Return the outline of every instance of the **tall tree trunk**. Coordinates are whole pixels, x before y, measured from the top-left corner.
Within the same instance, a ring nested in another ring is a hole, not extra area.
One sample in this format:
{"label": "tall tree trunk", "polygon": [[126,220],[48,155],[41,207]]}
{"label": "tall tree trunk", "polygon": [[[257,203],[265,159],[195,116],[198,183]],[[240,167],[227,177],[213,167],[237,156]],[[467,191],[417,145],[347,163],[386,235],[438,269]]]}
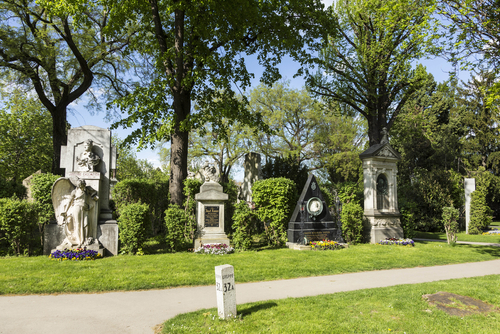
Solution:
{"label": "tall tree trunk", "polygon": [[64,176],[64,170],[60,168],[61,156],[61,146],[67,145],[67,133],[66,129],[67,125],[67,110],[66,106],[58,106],[51,111],[52,116],[53,132],[53,150],[52,173],[54,174]]}
{"label": "tall tree trunk", "polygon": [[187,176],[188,136],[190,132],[180,128],[181,124],[189,114],[191,104],[189,92],[183,94],[175,94],[174,99],[174,106],[176,117],[173,135],[171,137],[171,153],[170,174],[169,191],[171,198],[170,200],[171,204],[176,204],[182,207],[184,198],[183,189],[183,182]]}

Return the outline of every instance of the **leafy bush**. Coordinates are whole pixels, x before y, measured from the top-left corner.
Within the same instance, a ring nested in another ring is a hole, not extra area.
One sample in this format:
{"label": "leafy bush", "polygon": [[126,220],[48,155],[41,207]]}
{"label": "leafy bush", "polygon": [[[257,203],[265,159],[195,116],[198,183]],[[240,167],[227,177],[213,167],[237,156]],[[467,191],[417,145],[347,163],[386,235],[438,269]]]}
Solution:
{"label": "leafy bush", "polygon": [[308,177],[308,171],[307,167],[299,163],[296,156],[291,155],[284,158],[279,156],[269,161],[263,165],[262,170],[262,175],[263,179],[278,178],[286,178],[290,180],[294,181],[296,188],[298,194],[300,194],[307,181]]}
{"label": "leafy bush", "polygon": [[188,240],[192,240],[188,234],[189,233],[188,229],[189,221],[184,210],[177,205],[173,204],[165,211],[165,217],[166,235],[165,237],[168,250],[173,252],[181,250],[181,249]]}
{"label": "leafy bush", "polygon": [[24,198],[26,195],[26,189],[23,185],[12,180],[7,180],[3,178],[0,177],[0,198],[9,198],[13,196],[15,196],[18,198]]}
{"label": "leafy bush", "polygon": [[237,249],[248,250],[251,246],[252,240],[252,236],[256,229],[257,219],[253,210],[249,206],[246,202],[242,201],[237,204],[232,218],[233,222],[233,226],[232,227],[234,231],[232,235],[232,242]]}
{"label": "leafy bush", "polygon": [[118,217],[121,213],[121,208],[129,204],[141,202],[148,205],[150,209],[149,218],[151,225],[151,232],[155,235],[164,232],[164,213],[169,204],[169,183],[167,178],[156,178],[154,179],[127,179],[119,182],[113,187],[112,195],[116,208]]}
{"label": "leafy bush", "polygon": [[39,203],[40,207],[40,217],[39,224],[43,225],[48,223],[52,220],[55,220],[55,215],[51,195],[52,187],[56,180],[60,178],[60,176],[49,173],[43,174],[35,174],[31,180],[30,190],[33,198]]}
{"label": "leafy bush", "polygon": [[38,218],[40,209],[38,203],[25,200],[20,200],[16,198],[5,198],[0,200],[0,238],[9,245],[8,254],[25,255],[31,255],[39,253],[41,249],[39,241]]}
{"label": "leafy bush", "polygon": [[230,182],[222,183],[224,193],[228,194],[228,200],[224,204],[224,218],[225,216],[224,223],[225,232],[229,237],[233,230],[232,226],[233,222],[232,218],[235,210],[236,202],[237,204],[238,188],[232,179],[228,181]]}
{"label": "leafy bush", "polygon": [[401,226],[403,230],[404,236],[406,238],[412,239],[415,234],[415,227],[416,225],[415,218],[417,215],[416,213],[418,209],[418,205],[415,203],[410,201],[406,201],[403,197],[399,203],[399,210],[401,214],[400,220],[401,222]]}
{"label": "leafy bush", "polygon": [[130,254],[135,254],[143,248],[143,244],[147,239],[147,229],[149,225],[149,205],[140,203],[132,203],[121,207],[121,213],[118,220],[119,232],[119,237],[121,244],[121,251]]}
{"label": "leafy bush", "polygon": [[351,244],[355,244],[363,242],[363,216],[364,214],[363,209],[360,204],[354,202],[350,202],[343,205],[342,210],[341,220],[342,224],[342,231],[343,237],[346,242]]}
{"label": "leafy bush", "polygon": [[476,180],[476,190],[471,195],[471,204],[470,219],[468,233],[471,234],[479,234],[490,225],[492,221],[492,216],[491,218],[492,211],[487,204],[486,198],[488,194],[488,190],[493,176],[482,168],[475,174]]}
{"label": "leafy bush", "polygon": [[183,183],[184,187],[183,191],[185,196],[184,207],[185,214],[187,219],[186,232],[190,240],[194,239],[196,228],[196,210],[197,202],[195,199],[195,194],[199,193],[202,182],[196,179],[185,179]]}
{"label": "leafy bush", "polygon": [[297,195],[295,183],[287,178],[274,178],[270,179],[260,180],[255,182],[252,187],[252,196],[257,209],[257,215],[259,219],[265,223],[265,230],[269,245],[277,247],[285,245],[287,238],[286,229],[296,201]]}
{"label": "leafy bush", "polygon": [[459,230],[458,220],[459,216],[459,210],[452,207],[444,207],[442,217],[443,224],[446,232],[448,244],[456,243],[457,239],[456,235]]}

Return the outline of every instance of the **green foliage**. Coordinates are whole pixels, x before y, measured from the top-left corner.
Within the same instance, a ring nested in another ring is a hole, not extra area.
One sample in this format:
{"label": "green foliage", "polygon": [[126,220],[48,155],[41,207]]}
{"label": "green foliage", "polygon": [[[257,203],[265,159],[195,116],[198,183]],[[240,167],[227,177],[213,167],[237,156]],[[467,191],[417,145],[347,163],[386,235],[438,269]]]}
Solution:
{"label": "green foliage", "polygon": [[228,200],[224,204],[225,229],[226,234],[230,235],[233,230],[232,226],[233,222],[232,218],[234,214],[236,205],[238,198],[238,187],[232,179],[227,182],[222,183],[224,193],[228,194]]}
{"label": "green foliage", "polygon": [[157,179],[129,179],[118,182],[114,187],[112,192],[112,196],[115,203],[118,215],[121,214],[122,207],[132,203],[136,203],[140,202],[148,205],[151,225],[151,232],[155,235],[164,231],[164,212],[168,206],[168,187],[169,181],[164,177]]}
{"label": "green foliage", "polygon": [[120,215],[118,222],[121,253],[135,254],[142,251],[143,245],[147,238],[147,230],[150,226],[149,217],[149,205],[138,202],[139,203],[132,203],[121,206]]}
{"label": "green foliage", "polygon": [[188,239],[189,240],[188,232],[189,221],[185,211],[178,206],[173,204],[165,211],[166,241],[168,250],[172,252],[180,251],[183,247]]}
{"label": "green foliage", "polygon": [[250,249],[252,242],[252,237],[255,232],[257,228],[257,219],[254,211],[249,207],[248,203],[241,201],[235,207],[234,213],[232,217],[233,223],[232,227],[234,231],[232,234],[232,238],[231,240],[233,244],[236,249],[246,250]]}
{"label": "green foliage", "polygon": [[333,207],[335,204],[335,198],[333,194],[329,191],[328,187],[324,185],[320,185],[320,189],[324,199],[328,207]]}
{"label": "green foliage", "polygon": [[370,145],[378,144],[381,138],[380,132],[384,126],[389,130],[407,100],[422,84],[422,68],[413,69],[414,61],[430,54],[437,54],[439,50],[435,43],[438,37],[436,20],[432,17],[435,10],[435,1],[419,0],[367,0],[359,1],[341,0],[331,7],[329,13],[332,23],[332,27],[325,27],[329,35],[323,41],[323,45],[318,59],[319,69],[314,73],[309,73],[307,81],[311,91],[325,99],[345,106],[352,112],[359,113],[367,120]]}
{"label": "green foliage", "polygon": [[55,220],[55,216],[51,194],[52,192],[52,187],[55,182],[60,176],[51,174],[50,172],[45,174],[35,174],[31,180],[30,190],[33,198],[39,203],[40,207],[39,225],[48,224],[51,220]]}
{"label": "green foliage", "polygon": [[51,171],[53,153],[52,142],[52,122],[50,114],[39,101],[29,97],[26,93],[16,89],[9,95],[9,99],[4,108],[0,109],[0,136],[2,139],[0,143],[0,175],[5,178],[20,182],[27,177],[38,170]]}
{"label": "green foliage", "polygon": [[294,182],[296,186],[296,190],[299,195],[302,191],[304,186],[307,181],[308,177],[308,167],[300,163],[298,158],[292,155],[285,157],[279,156],[266,162],[261,169],[263,179],[276,178],[286,178]]}
{"label": "green foliage", "polygon": [[442,220],[447,237],[448,244],[452,244],[456,243],[457,239],[456,235],[459,231],[458,219],[459,217],[459,210],[452,207],[444,207],[443,209]]}
{"label": "green foliage", "polygon": [[491,181],[493,177],[491,173],[481,168],[475,173],[476,183],[476,190],[471,195],[471,204],[470,219],[468,231],[469,234],[479,234],[490,225],[492,221],[492,216],[491,218],[492,211],[487,204],[486,199]]}
{"label": "green foliage", "polygon": [[363,192],[364,190],[362,182],[343,182],[336,185],[335,186],[338,196],[340,200],[343,204],[352,203],[356,203],[360,204],[364,198]]}
{"label": "green foliage", "polygon": [[20,183],[16,182],[13,180],[7,180],[1,177],[0,178],[0,198],[9,198],[13,196],[15,196],[18,198],[24,198],[26,195],[26,188]]}
{"label": "green foliage", "polygon": [[161,173],[161,171],[156,170],[153,165],[145,159],[138,159],[134,151],[128,146],[119,138],[113,135],[112,140],[113,145],[117,148],[117,173],[116,178],[120,181],[128,179],[145,179],[154,177],[156,173]]}
{"label": "green foliage", "polygon": [[342,224],[342,232],[344,240],[348,243],[353,244],[357,244],[363,242],[363,216],[364,214],[363,209],[360,204],[354,202],[350,202],[343,205],[342,208],[341,220]]}
{"label": "green foliage", "polygon": [[[39,253],[41,249],[39,240],[38,221],[39,207],[38,203],[25,200],[20,200],[16,198],[4,198],[0,200],[0,242],[5,241],[9,246],[7,253],[19,255],[31,255]],[[1,248],[0,253],[4,253]]]}
{"label": "green foliage", "polygon": [[195,199],[195,195],[200,192],[200,188],[202,184],[202,182],[196,179],[184,179],[184,195],[185,197],[184,210],[186,214],[187,222],[187,229],[186,233],[190,236],[188,237],[192,242],[196,229],[196,212],[197,202]]}
{"label": "green foliage", "polygon": [[286,178],[273,178],[256,181],[252,186],[252,194],[253,200],[256,206],[256,213],[258,218],[263,221],[266,234],[269,244],[275,247],[284,246],[287,240],[287,236],[286,232],[288,223],[297,197],[296,186],[294,182]]}
{"label": "green foliage", "polygon": [[403,198],[398,199],[399,209],[401,215],[400,218],[401,225],[404,234],[404,238],[414,239],[415,234],[416,225],[416,221],[418,206],[415,202],[407,201]]}

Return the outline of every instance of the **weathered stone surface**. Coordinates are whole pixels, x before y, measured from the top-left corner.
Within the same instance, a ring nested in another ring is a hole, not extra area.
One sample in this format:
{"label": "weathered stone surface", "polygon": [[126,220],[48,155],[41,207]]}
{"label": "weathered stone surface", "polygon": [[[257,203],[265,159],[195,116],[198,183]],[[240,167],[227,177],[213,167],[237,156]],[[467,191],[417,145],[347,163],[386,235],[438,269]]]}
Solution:
{"label": "weathered stone surface", "polygon": [[465,200],[466,229],[466,233],[468,233],[470,220],[471,204],[471,198],[472,192],[474,192],[476,187],[475,186],[475,179],[473,178],[465,178],[464,180]]}
{"label": "weathered stone surface", "polygon": [[461,317],[474,314],[494,312],[499,312],[499,309],[493,305],[487,303],[470,297],[469,297],[441,291],[434,294],[428,294],[421,296],[425,299],[432,305],[452,316],[457,316]]}
{"label": "weathered stone surface", "polygon": [[224,265],[218,266],[215,267],[216,287],[217,302],[218,312],[218,316],[223,319],[226,319],[237,316],[236,300],[235,285],[234,271],[234,267],[228,264]]}
{"label": "weathered stone surface", "polygon": [[241,188],[240,198],[247,202],[252,202],[252,187],[253,183],[261,178],[261,155],[257,153],[252,152],[245,154],[244,161],[244,179]]}

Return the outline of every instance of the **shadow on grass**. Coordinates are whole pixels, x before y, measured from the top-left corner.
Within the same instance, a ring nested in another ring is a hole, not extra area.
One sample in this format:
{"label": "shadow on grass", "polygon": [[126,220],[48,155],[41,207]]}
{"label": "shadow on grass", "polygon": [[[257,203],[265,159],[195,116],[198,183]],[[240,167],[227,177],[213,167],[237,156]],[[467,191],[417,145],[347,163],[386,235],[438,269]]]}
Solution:
{"label": "shadow on grass", "polygon": [[475,251],[481,254],[486,254],[490,255],[494,257],[500,258],[500,247],[492,246],[472,245],[461,244],[457,244],[455,247],[466,247],[471,248]]}
{"label": "shadow on grass", "polygon": [[249,315],[251,315],[253,313],[263,310],[270,309],[270,308],[278,306],[275,302],[265,302],[267,303],[258,304],[242,310],[238,310],[238,315],[241,315],[242,318],[244,318]]}

